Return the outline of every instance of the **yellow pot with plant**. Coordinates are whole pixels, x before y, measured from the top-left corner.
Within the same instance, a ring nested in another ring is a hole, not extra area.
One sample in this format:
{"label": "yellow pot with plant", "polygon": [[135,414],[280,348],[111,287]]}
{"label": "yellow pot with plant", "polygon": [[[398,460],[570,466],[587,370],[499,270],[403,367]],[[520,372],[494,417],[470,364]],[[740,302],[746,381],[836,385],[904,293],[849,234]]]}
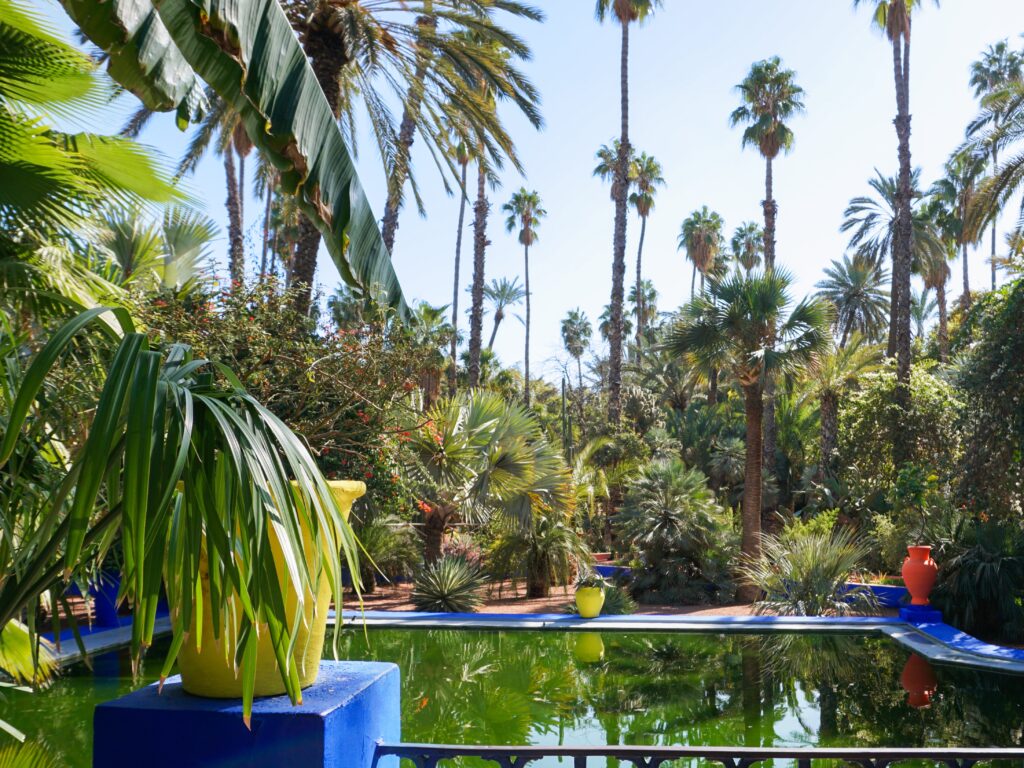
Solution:
{"label": "yellow pot with plant", "polygon": [[605,591],[607,584],[603,577],[593,571],[588,571],[581,575],[577,582],[575,596],[575,600],[579,616],[586,619],[597,618],[600,614],[605,601]]}
{"label": "yellow pot with plant", "polygon": [[[200,561],[202,601],[201,620],[193,619],[189,636],[182,644],[177,660],[184,690],[194,695],[212,698],[242,698],[242,678],[233,658],[237,642],[238,620],[222,621],[218,633],[214,626],[208,561],[204,553]],[[330,580],[321,568],[321,560],[307,528],[302,526],[302,540],[308,572],[315,575],[315,589],[309,589],[303,602],[301,621],[297,628],[292,657],[301,689],[316,682],[323,651],[332,591]],[[275,656],[270,629],[265,623],[258,626],[254,696],[282,695],[286,690]],[[298,595],[288,576],[288,566],[278,538],[272,528],[270,537],[278,579],[285,596],[285,607],[290,626],[294,624],[299,607]],[[346,521],[354,501],[366,493],[365,483],[357,481],[327,481],[331,493]],[[296,504],[303,503],[296,491]],[[239,611],[237,596],[232,601]]]}

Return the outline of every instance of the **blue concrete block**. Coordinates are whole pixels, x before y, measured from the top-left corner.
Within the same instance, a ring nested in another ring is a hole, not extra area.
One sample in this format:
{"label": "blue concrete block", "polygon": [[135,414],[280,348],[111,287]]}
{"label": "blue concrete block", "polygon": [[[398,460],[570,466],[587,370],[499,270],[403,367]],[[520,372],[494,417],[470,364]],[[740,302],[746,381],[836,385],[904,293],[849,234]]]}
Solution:
{"label": "blue concrete block", "polygon": [[929,605],[917,606],[908,604],[899,608],[899,618],[912,624],[938,624],[943,622],[942,612]]}
{"label": "blue concrete block", "polygon": [[[94,768],[182,768],[187,765],[214,768],[280,768],[284,766],[347,768],[371,768],[377,742],[400,742],[400,677],[398,667],[388,662],[322,662],[318,682],[303,691],[303,704],[294,708],[287,696],[259,698],[254,702],[251,732],[243,725],[241,700],[206,699],[184,693],[178,677],[169,678],[160,694],[154,684],[97,707],[94,716]],[[396,757],[380,761],[379,768],[399,768]]]}

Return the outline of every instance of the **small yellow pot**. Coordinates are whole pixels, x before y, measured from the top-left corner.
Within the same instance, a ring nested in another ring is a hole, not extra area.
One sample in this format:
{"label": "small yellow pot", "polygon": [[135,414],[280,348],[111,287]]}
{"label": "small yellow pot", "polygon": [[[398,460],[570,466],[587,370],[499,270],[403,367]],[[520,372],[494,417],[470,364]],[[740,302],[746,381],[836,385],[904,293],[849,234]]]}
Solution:
{"label": "small yellow pot", "polygon": [[577,636],[574,648],[573,653],[576,660],[582,663],[589,664],[597,663],[603,660],[605,653],[605,648],[602,637],[599,633],[593,632],[582,632]]}
{"label": "small yellow pot", "polygon": [[581,587],[576,590],[575,599],[580,617],[589,619],[598,617],[603,607],[605,600],[605,595],[604,590],[600,587]]}
{"label": "small yellow pot", "polygon": [[[194,623],[188,640],[183,644],[178,657],[178,665],[184,690],[194,695],[212,698],[242,698],[241,676],[237,675],[233,663],[235,627],[227,633],[232,642],[223,643],[224,626],[221,630],[222,638],[214,638],[207,573],[208,568],[204,552],[200,565],[203,600],[202,638],[201,648],[197,647]],[[331,589],[327,577],[318,580],[315,601],[307,597],[294,648],[294,657],[302,689],[316,682],[326,636],[326,627],[331,598]],[[267,627],[261,624],[259,631],[255,693],[257,697],[284,694],[286,689],[280,675]],[[353,502],[366,493],[365,483],[357,481],[329,481],[328,485],[344,517],[348,519]],[[302,531],[308,569],[315,571],[318,566],[309,533]],[[293,622],[298,603],[295,591],[288,586],[286,598],[287,625]],[[283,554],[275,537],[272,541],[276,566],[279,574],[285,574]]]}

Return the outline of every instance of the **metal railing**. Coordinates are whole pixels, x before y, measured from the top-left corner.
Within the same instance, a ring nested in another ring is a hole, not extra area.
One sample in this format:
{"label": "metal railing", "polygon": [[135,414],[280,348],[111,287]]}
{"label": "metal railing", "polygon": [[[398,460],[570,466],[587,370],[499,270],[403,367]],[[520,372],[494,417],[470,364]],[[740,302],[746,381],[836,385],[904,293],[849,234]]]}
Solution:
{"label": "metal railing", "polygon": [[941,749],[937,748],[909,749],[861,748],[764,748],[681,746],[677,747],[637,746],[468,746],[467,745],[403,744],[378,744],[373,768],[384,757],[395,757],[411,760],[417,768],[437,768],[439,761],[468,757],[478,758],[495,763],[500,768],[521,768],[542,758],[557,758],[561,761],[573,760],[573,768],[587,768],[587,758],[611,758],[630,763],[636,768],[659,768],[664,763],[686,759],[729,768],[747,768],[771,761],[783,761],[801,768],[813,768],[826,762],[863,768],[887,768],[914,761],[918,765],[952,768],[971,768],[976,765],[1024,766],[1024,749],[966,748]]}

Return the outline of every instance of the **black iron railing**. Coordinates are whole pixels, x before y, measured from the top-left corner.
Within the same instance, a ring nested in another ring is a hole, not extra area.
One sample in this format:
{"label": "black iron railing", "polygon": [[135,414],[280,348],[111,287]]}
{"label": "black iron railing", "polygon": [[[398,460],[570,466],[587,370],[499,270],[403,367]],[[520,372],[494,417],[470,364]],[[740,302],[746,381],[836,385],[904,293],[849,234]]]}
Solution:
{"label": "black iron railing", "polygon": [[410,760],[419,768],[437,768],[439,762],[466,757],[478,758],[495,763],[500,768],[522,768],[528,764],[546,758],[556,758],[566,762],[572,760],[573,768],[587,768],[588,758],[612,758],[632,764],[636,768],[660,768],[661,764],[679,760],[690,760],[713,766],[718,765],[727,768],[746,768],[770,761],[781,761],[802,768],[812,768],[823,764],[858,766],[862,768],[886,768],[911,763],[920,766],[943,766],[947,768],[971,768],[977,765],[1024,766],[1024,749],[959,748],[955,749],[789,748],[611,746],[576,747],[566,746],[464,746],[421,744],[380,744],[377,749],[374,768],[381,757],[392,756]]}

